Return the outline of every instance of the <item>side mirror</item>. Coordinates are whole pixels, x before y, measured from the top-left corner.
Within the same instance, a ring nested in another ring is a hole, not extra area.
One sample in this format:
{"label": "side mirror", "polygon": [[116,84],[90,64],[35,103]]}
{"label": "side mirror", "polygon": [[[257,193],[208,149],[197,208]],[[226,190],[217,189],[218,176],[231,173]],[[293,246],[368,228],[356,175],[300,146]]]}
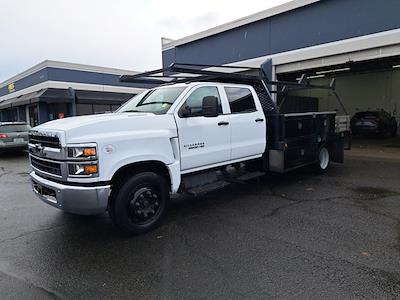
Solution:
{"label": "side mirror", "polygon": [[182,107],[180,111],[179,112],[179,116],[183,118],[187,118],[191,116],[191,111],[190,107],[186,105],[187,106]]}
{"label": "side mirror", "polygon": [[218,101],[217,97],[211,96],[207,96],[203,98],[202,103],[202,112],[204,117],[217,117],[219,114],[219,108]]}

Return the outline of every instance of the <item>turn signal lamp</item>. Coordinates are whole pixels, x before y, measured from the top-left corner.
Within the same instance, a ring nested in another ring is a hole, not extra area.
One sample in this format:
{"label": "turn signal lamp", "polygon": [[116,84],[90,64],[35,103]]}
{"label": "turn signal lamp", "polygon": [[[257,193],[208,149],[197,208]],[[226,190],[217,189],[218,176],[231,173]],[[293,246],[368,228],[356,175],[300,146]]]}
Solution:
{"label": "turn signal lamp", "polygon": [[88,165],[84,166],[84,173],[88,175],[91,174],[96,174],[98,171],[97,165]]}

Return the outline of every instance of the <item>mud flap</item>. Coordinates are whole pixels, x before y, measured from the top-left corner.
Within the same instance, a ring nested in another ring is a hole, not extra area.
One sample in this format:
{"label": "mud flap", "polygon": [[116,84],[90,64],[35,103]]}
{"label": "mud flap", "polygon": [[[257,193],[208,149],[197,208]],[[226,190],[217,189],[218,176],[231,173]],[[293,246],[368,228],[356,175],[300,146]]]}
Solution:
{"label": "mud flap", "polygon": [[352,144],[352,136],[350,132],[349,131],[345,131],[347,132],[344,132],[344,149],[347,150],[351,150]]}
{"label": "mud flap", "polygon": [[344,152],[345,138],[343,133],[339,134],[338,134],[336,139],[331,143],[330,147],[331,161],[337,163],[344,163]]}
{"label": "mud flap", "polygon": [[284,151],[280,150],[269,150],[269,170],[273,172],[282,173],[286,172],[285,171],[285,162]]}

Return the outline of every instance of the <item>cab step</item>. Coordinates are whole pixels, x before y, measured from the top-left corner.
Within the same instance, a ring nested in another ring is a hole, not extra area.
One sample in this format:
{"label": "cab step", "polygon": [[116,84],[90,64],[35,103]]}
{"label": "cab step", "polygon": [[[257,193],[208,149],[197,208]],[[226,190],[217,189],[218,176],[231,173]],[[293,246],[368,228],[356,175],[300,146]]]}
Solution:
{"label": "cab step", "polygon": [[234,176],[225,178],[226,181],[233,183],[245,184],[248,181],[253,179],[258,178],[265,175],[267,173],[263,172],[257,171],[255,172],[251,172],[245,173],[236,177]]}
{"label": "cab step", "polygon": [[227,186],[231,184],[232,183],[223,180],[219,181],[210,183],[204,185],[191,188],[186,191],[187,194],[194,196],[198,196],[203,195],[216,190],[222,189]]}
{"label": "cab step", "polygon": [[257,171],[255,172],[250,172],[238,177],[237,179],[241,181],[246,181],[260,177],[265,175],[266,174],[265,172]]}

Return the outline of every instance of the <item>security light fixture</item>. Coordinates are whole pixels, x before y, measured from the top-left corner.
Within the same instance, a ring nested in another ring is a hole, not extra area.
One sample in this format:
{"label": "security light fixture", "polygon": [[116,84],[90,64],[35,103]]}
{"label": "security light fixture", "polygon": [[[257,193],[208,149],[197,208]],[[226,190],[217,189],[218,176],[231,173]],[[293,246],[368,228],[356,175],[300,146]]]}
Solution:
{"label": "security light fixture", "polygon": [[346,68],[335,69],[331,70],[321,71],[316,72],[316,74],[320,75],[321,74],[327,74],[340,72],[349,71],[352,69],[350,67],[346,67]]}

